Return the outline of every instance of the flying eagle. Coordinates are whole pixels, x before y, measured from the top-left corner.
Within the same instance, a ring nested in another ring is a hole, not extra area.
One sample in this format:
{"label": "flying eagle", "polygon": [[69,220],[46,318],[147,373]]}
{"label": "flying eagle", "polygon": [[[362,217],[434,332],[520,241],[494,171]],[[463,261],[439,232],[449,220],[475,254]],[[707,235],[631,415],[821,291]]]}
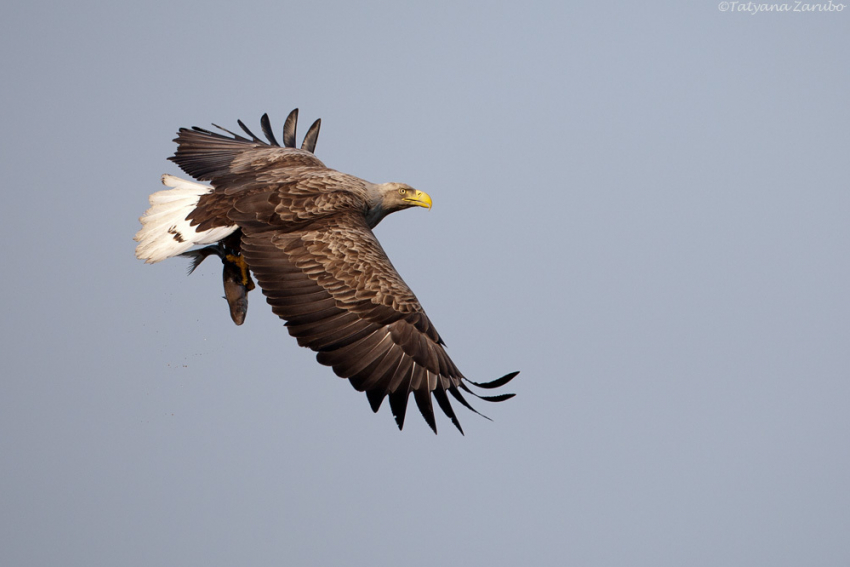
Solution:
{"label": "flying eagle", "polygon": [[[513,372],[490,382],[478,383],[466,379],[445,352],[445,345],[412,291],[401,278],[371,230],[388,214],[414,206],[431,208],[431,196],[402,183],[376,184],[327,168],[314,154],[321,120],[311,126],[300,149],[295,147],[297,108],[283,124],[283,147],[275,139],[267,114],[260,120],[267,142],[261,140],[238,120],[248,138],[214,125],[226,135],[195,127],[178,131],[176,154],[169,159],[198,181],[210,181],[211,187],[165,174],[161,181],[172,189],[153,193],[136,239],[136,256],[150,264],[182,254],[193,258],[192,269],[213,253],[223,261],[225,293],[235,324],[243,323],[247,309],[247,294],[254,286],[252,273],[271,307],[300,345],[316,351],[318,363],[332,367],[337,376],[349,379],[354,388],[365,393],[375,413],[386,396],[399,429],[403,426],[410,393],[427,423],[437,433],[431,396],[463,434],[447,394],[477,414],[460,391],[494,402],[509,399],[515,394],[484,396],[474,393],[466,383],[490,390],[505,385],[519,373]],[[190,251],[196,245],[212,246]]]}

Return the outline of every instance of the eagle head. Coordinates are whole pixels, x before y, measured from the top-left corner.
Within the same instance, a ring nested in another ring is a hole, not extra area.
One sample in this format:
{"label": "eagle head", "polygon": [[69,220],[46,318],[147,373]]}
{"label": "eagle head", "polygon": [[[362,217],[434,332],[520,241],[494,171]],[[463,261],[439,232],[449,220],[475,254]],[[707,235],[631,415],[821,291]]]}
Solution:
{"label": "eagle head", "polygon": [[386,183],[381,185],[382,195],[382,208],[389,213],[415,206],[420,206],[430,209],[432,205],[432,201],[430,197],[427,193],[417,190],[407,184],[399,183]]}

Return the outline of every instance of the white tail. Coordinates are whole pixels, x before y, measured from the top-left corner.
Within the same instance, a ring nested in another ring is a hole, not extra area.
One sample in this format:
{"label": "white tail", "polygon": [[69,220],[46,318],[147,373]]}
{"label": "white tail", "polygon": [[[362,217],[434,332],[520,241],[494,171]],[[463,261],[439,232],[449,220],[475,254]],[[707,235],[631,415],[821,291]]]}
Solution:
{"label": "white tail", "polygon": [[148,263],[155,263],[182,253],[197,245],[211,244],[221,240],[236,230],[238,226],[219,227],[201,232],[196,231],[197,226],[190,226],[187,216],[195,209],[201,196],[212,192],[212,187],[185,180],[167,174],[162,176],[163,184],[173,189],[160,191],[150,195],[149,199],[151,206],[140,219],[142,226],[133,239],[140,243],[136,247],[136,257]]}

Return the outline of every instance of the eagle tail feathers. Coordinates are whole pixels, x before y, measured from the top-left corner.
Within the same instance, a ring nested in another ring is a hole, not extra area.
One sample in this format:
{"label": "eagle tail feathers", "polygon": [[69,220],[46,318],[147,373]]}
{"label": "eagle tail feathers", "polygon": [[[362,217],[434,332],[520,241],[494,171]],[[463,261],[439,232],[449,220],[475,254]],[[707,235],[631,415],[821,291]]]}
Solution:
{"label": "eagle tail feathers", "polygon": [[151,194],[149,198],[151,206],[140,219],[142,226],[133,239],[138,242],[135,253],[137,258],[142,259],[147,263],[155,263],[185,252],[196,245],[212,244],[221,240],[236,230],[237,226],[218,227],[205,231],[196,231],[197,226],[192,226],[186,217],[194,210],[202,196],[212,191],[211,187],[165,174],[162,178],[163,185],[172,188]]}

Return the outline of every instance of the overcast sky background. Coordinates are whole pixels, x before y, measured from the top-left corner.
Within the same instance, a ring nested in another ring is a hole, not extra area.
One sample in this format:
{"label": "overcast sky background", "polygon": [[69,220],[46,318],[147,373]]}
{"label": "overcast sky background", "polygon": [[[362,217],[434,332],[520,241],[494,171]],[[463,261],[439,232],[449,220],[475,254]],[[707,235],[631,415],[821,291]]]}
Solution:
{"label": "overcast sky background", "polygon": [[[5,2],[0,10],[4,276],[2,280],[0,427],[0,564],[9,566],[332,565],[832,566],[850,563],[850,264],[850,159],[850,6],[833,13],[750,13],[720,10],[716,1],[623,3],[315,2],[82,2]],[[375,232],[445,339],[455,363],[473,380],[488,380],[519,369],[508,403],[476,405],[493,423],[458,407],[464,437],[441,414],[436,437],[412,406],[403,433],[397,430],[387,404],[374,416],[366,399],[299,347],[255,291],[244,327],[232,325],[222,295],[220,266],[211,261],[188,278],[181,258],[151,266],[134,259],[132,238],[162,173],[182,174],[168,159],[178,127],[250,124],[268,111],[278,134],[288,111],[301,108],[299,141],[314,118],[324,119],[316,153],[328,166],[375,182],[403,181],[432,195],[435,207],[392,215]]]}

